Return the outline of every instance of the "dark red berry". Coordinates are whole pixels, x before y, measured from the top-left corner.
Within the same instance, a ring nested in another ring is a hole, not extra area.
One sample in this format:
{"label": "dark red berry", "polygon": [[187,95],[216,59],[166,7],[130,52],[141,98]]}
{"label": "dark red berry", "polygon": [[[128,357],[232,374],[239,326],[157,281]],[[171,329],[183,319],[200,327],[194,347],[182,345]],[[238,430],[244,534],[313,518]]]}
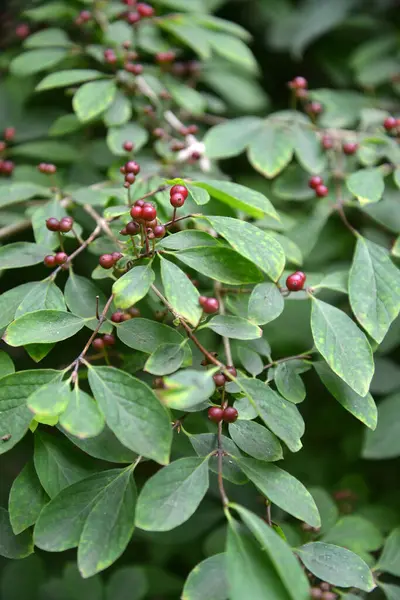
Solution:
{"label": "dark red berry", "polygon": [[68,217],[63,217],[60,221],[59,226],[59,230],[63,233],[68,233],[72,229],[74,221],[72,217],[66,216]]}
{"label": "dark red berry", "polygon": [[156,208],[151,204],[150,203],[146,203],[142,208],[142,218],[147,221],[151,221],[156,218],[157,214]]}
{"label": "dark red berry", "polygon": [[[132,151],[134,147],[134,146],[133,142],[129,141],[125,141],[123,145],[123,149],[128,152]],[[125,167],[124,170],[125,172]]]}
{"label": "dark red berry", "polygon": [[11,141],[13,140],[15,136],[16,130],[14,127],[7,127],[4,132],[4,139],[7,141]]}
{"label": "dark red berry", "polygon": [[358,144],[355,142],[345,142],[347,143],[343,143],[342,149],[343,149],[344,154],[348,155],[352,155],[355,154],[358,148]]}
{"label": "dark red berry", "polygon": [[117,311],[111,315],[111,321],[115,323],[120,323],[122,319],[123,313],[119,311]]}
{"label": "dark red berry", "polygon": [[143,210],[142,206],[135,205],[131,208],[130,213],[131,217],[135,220],[141,219],[142,217],[142,210]]}
{"label": "dark red berry", "polygon": [[103,350],[105,344],[103,339],[99,337],[98,337],[94,339],[92,343],[93,348],[97,350]]}
{"label": "dark red berry", "polygon": [[131,185],[135,182],[136,178],[136,177],[133,173],[129,172],[130,173],[126,173],[125,178],[125,182]]}
{"label": "dark red berry", "polygon": [[286,280],[286,285],[288,290],[291,291],[298,291],[303,289],[306,280],[306,276],[303,272],[299,271],[296,271],[296,272],[288,276]]}
{"label": "dark red berry", "polygon": [[134,318],[137,318],[141,316],[140,310],[136,307],[132,307],[128,309],[128,311],[129,315]]}
{"label": "dark red berry", "polygon": [[165,227],[162,225],[156,225],[153,230],[155,238],[161,238],[165,236],[166,231]]}
{"label": "dark red berry", "polygon": [[123,254],[119,252],[113,252],[112,255],[113,259],[115,263],[119,261],[123,256]]}
{"label": "dark red berry", "polygon": [[124,67],[126,71],[135,75],[139,75],[143,73],[143,69],[144,69],[142,64],[138,64],[127,62],[129,63],[125,63]]}
{"label": "dark red berry", "polygon": [[24,39],[29,36],[30,32],[30,29],[28,25],[23,23],[16,26],[15,33],[19,39]]}
{"label": "dark red berry", "polygon": [[206,296],[199,296],[199,302],[200,306],[204,307],[204,306],[206,303],[208,299]]}
{"label": "dark red berry", "polygon": [[141,199],[139,199],[135,201],[134,205],[136,206],[143,207],[145,203],[145,200]]}
{"label": "dark red berry", "polygon": [[133,173],[134,175],[138,175],[140,171],[140,165],[135,161],[128,161],[125,165],[125,169],[126,173]]}
{"label": "dark red berry", "polygon": [[161,377],[157,377],[153,380],[152,387],[155,389],[163,389],[165,388],[165,384],[163,378]]}
{"label": "dark red berry", "polygon": [[136,222],[132,221],[128,223],[125,228],[126,232],[126,234],[131,236],[135,235],[140,231],[140,227],[139,226]]}
{"label": "dark red berry", "polygon": [[48,164],[47,167],[47,173],[50,174],[55,174],[57,170],[56,166],[53,164]]}
{"label": "dark red berry", "polygon": [[383,125],[386,130],[389,131],[397,127],[397,119],[391,115],[384,120]]}
{"label": "dark red berry", "polygon": [[323,180],[320,176],[316,175],[310,178],[308,182],[309,187],[315,190],[317,187],[323,184]]}
{"label": "dark red berry", "polygon": [[111,334],[104,334],[103,339],[104,345],[107,346],[111,346],[115,345],[116,341],[115,336]]}
{"label": "dark red berry", "polygon": [[141,16],[138,12],[134,11],[127,12],[126,19],[128,23],[133,25],[140,21],[141,17]]}
{"label": "dark red berry", "polygon": [[1,171],[1,172],[5,174],[6,175],[11,175],[15,167],[15,165],[13,161],[9,160],[4,160],[3,162],[2,160]]}
{"label": "dark red berry", "polygon": [[99,260],[99,264],[105,269],[110,269],[114,266],[114,262],[115,262],[113,257],[112,254],[104,254],[100,256]]}
{"label": "dark red berry", "polygon": [[206,302],[204,302],[203,307],[203,311],[208,314],[212,314],[218,312],[219,308],[219,301],[215,298],[207,298]]}
{"label": "dark red berry", "polygon": [[119,169],[122,174],[125,174],[126,173],[125,166],[121,166],[120,169]]}
{"label": "dark red berry", "polygon": [[174,51],[166,51],[164,52],[158,52],[155,56],[156,61],[161,64],[166,64],[170,63],[174,61],[176,57],[176,55]]}
{"label": "dark red berry", "polygon": [[176,193],[182,194],[185,200],[187,198],[189,193],[187,188],[183,185],[178,184],[171,187],[170,192],[170,196],[174,195]]}
{"label": "dark red berry", "polygon": [[325,134],[322,138],[321,142],[322,146],[325,150],[329,150],[330,149],[333,147],[333,140],[330,136],[326,135]]}
{"label": "dark red berry", "polygon": [[[227,366],[226,369],[233,377],[236,377],[237,375],[237,371],[235,367],[233,366]],[[225,378],[227,382],[231,381],[231,379],[225,375]]]}
{"label": "dark red berry", "polygon": [[59,265],[61,265],[67,262],[68,258],[68,255],[64,252],[61,251],[56,253],[55,256],[56,263]]}
{"label": "dark red berry", "polygon": [[183,206],[185,202],[185,198],[183,194],[179,193],[175,193],[170,197],[170,201],[171,205],[175,208],[178,208]]}
{"label": "dark red berry", "polygon": [[124,236],[129,235],[126,227],[125,227],[121,229],[119,233]]}
{"label": "dark red berry", "polygon": [[236,421],[238,417],[238,411],[233,407],[229,406],[224,409],[223,414],[223,421],[227,423],[232,423]]}
{"label": "dark red berry", "polygon": [[138,3],[137,6],[137,10],[140,15],[141,16],[147,18],[152,17],[154,14],[154,9],[151,5],[144,3]]}
{"label": "dark red berry", "polygon": [[46,226],[49,231],[56,232],[60,230],[60,224],[59,220],[54,217],[52,217],[46,220]]}
{"label": "dark red berry", "polygon": [[214,382],[217,387],[221,387],[225,385],[225,378],[223,374],[221,373],[216,373],[213,377]]}
{"label": "dark red berry", "polygon": [[221,422],[223,418],[223,414],[224,412],[222,408],[218,407],[210,407],[208,410],[208,417],[212,422],[217,423]]}
{"label": "dark red berry", "polygon": [[196,161],[200,159],[202,155],[199,151],[193,151],[191,154],[191,159]]}
{"label": "dark red berry", "polygon": [[51,255],[47,255],[49,256],[45,256],[44,260],[44,264],[48,267],[53,267],[57,265],[55,256]]}
{"label": "dark red berry", "polygon": [[328,187],[322,184],[315,188],[315,192],[317,197],[325,197],[327,196],[329,192]]}
{"label": "dark red berry", "polygon": [[106,49],[103,54],[104,56],[105,61],[110,64],[115,64],[117,61],[118,60],[116,55],[114,51],[111,49]]}

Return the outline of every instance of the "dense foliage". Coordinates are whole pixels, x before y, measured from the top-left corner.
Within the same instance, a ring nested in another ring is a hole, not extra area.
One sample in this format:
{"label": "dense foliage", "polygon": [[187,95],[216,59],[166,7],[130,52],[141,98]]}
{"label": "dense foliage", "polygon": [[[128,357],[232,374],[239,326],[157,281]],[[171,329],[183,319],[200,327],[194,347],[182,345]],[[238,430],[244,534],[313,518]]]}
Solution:
{"label": "dense foliage", "polygon": [[0,58],[0,209],[0,331],[0,451],[5,484],[0,493],[0,588],[3,599],[62,600],[90,599],[281,600],[383,598],[400,600],[400,496],[396,482],[400,452],[400,372],[395,359],[400,340],[400,138],[398,37],[389,2],[377,8],[372,23],[384,23],[384,37],[371,37],[371,22],[341,58],[329,38],[352,28],[361,8],[351,1],[251,2],[251,13],[240,3],[230,12],[257,34],[256,52],[289,52],[298,59],[311,43],[327,46],[318,65],[312,50],[309,61],[321,81],[330,77],[333,87],[314,87],[311,75],[291,75],[278,92],[261,84],[260,68],[249,46],[253,39],[243,26],[224,18],[232,6],[219,0],[89,1],[34,2],[21,16]]}

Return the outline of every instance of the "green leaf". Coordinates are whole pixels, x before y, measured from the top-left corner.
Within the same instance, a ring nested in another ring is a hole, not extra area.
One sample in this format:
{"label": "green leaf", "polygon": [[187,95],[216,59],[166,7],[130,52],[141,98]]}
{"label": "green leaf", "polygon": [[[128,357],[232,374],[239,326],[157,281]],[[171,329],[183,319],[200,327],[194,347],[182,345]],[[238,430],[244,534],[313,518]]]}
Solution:
{"label": "green leaf", "polygon": [[348,292],[348,284],[349,274],[347,270],[343,271],[335,271],[325,276],[317,285],[313,286],[315,290],[316,289],[325,288],[340,292],[347,294]]}
{"label": "green leaf", "polygon": [[392,262],[388,251],[380,246],[359,236],[357,243],[349,278],[349,298],[352,309],[357,319],[367,332],[379,343],[383,340],[392,322],[398,315],[400,311],[400,271]]}
{"label": "green leaf", "polygon": [[209,193],[205,190],[201,188],[192,186],[190,185],[186,185],[187,188],[189,192],[190,197],[192,198],[197,205],[202,205],[206,204],[210,201],[210,197]]}
{"label": "green leaf", "polygon": [[314,367],[318,374],[322,382],[328,390],[341,405],[373,431],[377,427],[378,412],[374,400],[369,392],[365,396],[361,396],[357,393],[330,369],[328,365],[321,361],[321,362],[314,363]]}
{"label": "green leaf", "polygon": [[136,266],[130,270],[113,284],[114,304],[119,308],[126,309],[130,307],[146,296],[155,278],[154,272],[151,268],[151,262],[147,266]]}
{"label": "green leaf", "polygon": [[375,431],[367,431],[362,454],[363,458],[377,460],[394,458],[400,455],[400,423],[398,417],[400,406],[400,394],[398,393],[384,399],[378,406],[378,424]]}
{"label": "green leaf", "polygon": [[59,376],[59,371],[53,370],[45,370],[38,369],[34,370],[22,371],[5,376],[1,379],[0,394],[0,437],[6,436],[10,436],[8,440],[0,442],[0,454],[3,454],[12,448],[22,439],[29,428],[29,425],[32,419],[32,414],[26,404],[26,399],[37,389],[53,380]]}
{"label": "green leaf", "polygon": [[45,255],[50,253],[51,249],[29,242],[16,242],[5,245],[0,248],[0,262],[2,270],[8,269],[25,267],[35,265],[39,263],[42,263]]}
{"label": "green leaf", "polygon": [[0,295],[0,330],[4,328],[14,319],[15,313],[18,307],[27,295],[35,286],[37,282],[30,282],[15,287],[7,291]]}
{"label": "green leaf", "polygon": [[126,156],[126,152],[123,148],[124,141],[132,141],[136,152],[140,150],[146,143],[148,139],[148,132],[141,126],[135,123],[129,123],[122,126],[109,128],[107,135],[107,143],[108,147],[113,154],[119,156]]}
{"label": "green leaf", "polygon": [[311,319],[311,325],[314,341],[317,349],[322,355],[333,371],[351,387],[354,391],[362,396],[366,396],[373,375],[374,367],[371,348],[366,337],[350,318],[342,311],[313,297]]}
{"label": "green leaf", "polygon": [[216,53],[232,62],[237,64],[244,69],[252,73],[258,73],[258,66],[254,56],[249,47],[241,40],[225,33],[213,32],[209,32],[209,41]]}
{"label": "green leaf", "polygon": [[165,343],[176,344],[180,344],[184,341],[184,337],[175,330],[168,326],[152,320],[139,318],[129,320],[117,326],[117,333],[120,340],[132,349],[151,354],[156,351],[159,346]]}
{"label": "green leaf", "polygon": [[29,19],[36,22],[47,21],[55,21],[67,19],[72,19],[76,13],[71,5],[60,1],[52,1],[28,10],[25,10],[23,14]]}
{"label": "green leaf", "polygon": [[226,284],[239,285],[247,283],[258,283],[262,278],[260,271],[248,260],[230,248],[222,247],[200,246],[179,251],[175,255],[179,260],[191,268],[206,276]]}
{"label": "green leaf", "polygon": [[168,531],[187,521],[195,512],[208,489],[209,482],[208,471],[208,460],[189,457],[178,460],[163,468],[146,482],[139,496],[136,513],[136,524],[139,528],[149,531]]}
{"label": "green leaf", "polygon": [[112,482],[105,488],[99,499],[95,503],[86,520],[79,540],[78,553],[78,567],[82,576],[86,578],[105,569],[119,558],[128,544],[134,529],[136,497],[137,497],[136,488],[132,475],[132,468],[128,467]]}
{"label": "green leaf", "polygon": [[24,467],[15,479],[10,490],[9,503],[9,516],[12,529],[15,535],[19,534],[30,526],[35,524],[43,507],[48,503],[49,498],[41,485],[37,475],[32,461],[29,461]]}
{"label": "green leaf", "polygon": [[379,168],[365,168],[357,171],[348,176],[346,180],[346,184],[348,189],[359,201],[361,205],[378,202],[381,198],[383,194],[385,185],[382,173]]}
{"label": "green leaf", "polygon": [[46,49],[36,49],[21,53],[10,62],[10,70],[12,74],[18,77],[25,77],[50,68],[61,62],[67,55],[67,50],[60,48],[50,48]]}
{"label": "green leaf", "polygon": [[336,523],[339,517],[339,510],[336,502],[332,495],[323,488],[321,487],[308,488],[313,497],[318,509],[321,519],[322,524],[319,532],[320,536],[330,530]]}
{"label": "green leaf", "polygon": [[[90,280],[76,274],[71,270],[64,290],[65,300],[70,311],[78,316],[87,319],[91,319],[85,322],[85,326],[93,330],[97,327],[98,323],[96,316],[96,299],[98,296],[98,308],[99,314],[101,314],[107,301],[104,293]],[[112,329],[111,324],[104,323],[100,329],[100,333],[111,333]]]}
{"label": "green leaf", "polygon": [[385,542],[385,544],[382,552],[374,569],[399,577],[400,575],[400,528],[398,528],[393,530]]}
{"label": "green leaf", "polygon": [[214,370],[204,371],[197,371],[193,369],[184,369],[164,379],[164,388],[157,392],[163,404],[172,409],[189,411],[193,410],[197,411],[200,405],[209,399],[215,391],[215,385],[212,377],[215,372]]}
{"label": "green leaf", "polygon": [[340,546],[343,546],[356,553],[363,553],[378,550],[383,544],[383,537],[377,528],[373,523],[362,517],[357,515],[343,516],[324,536],[322,541]]}
{"label": "green leaf", "polygon": [[[45,573],[42,558],[32,553],[30,556],[18,561],[9,561],[4,567],[2,573],[1,588],[2,596],[8,600],[20,600],[21,598],[38,597],[39,587],[42,592],[45,578]],[[55,596],[53,600],[58,600]]]}
{"label": "green leaf", "polygon": [[282,398],[261,380],[239,378],[240,386],[246,394],[251,403],[256,409],[258,414],[270,430],[280,439],[285,442],[289,449],[293,452],[300,450],[302,446],[300,439],[304,432],[304,422],[296,406]]}
{"label": "green leaf", "polygon": [[286,127],[267,120],[260,125],[257,130],[252,131],[252,137],[249,149],[248,157],[251,164],[255,169],[267,178],[273,178],[277,175],[288,165],[292,158],[293,154],[293,149],[292,132]]}
{"label": "green leaf", "polygon": [[27,294],[15,312],[15,320],[26,313],[44,309],[54,310],[58,310],[62,311],[66,308],[62,292],[55,284],[55,283],[49,280],[45,280],[41,282],[34,282],[31,290]]}
{"label": "green leaf", "polygon": [[287,595],[283,596],[295,600],[305,600],[309,598],[310,593],[309,584],[304,572],[298,562],[296,558],[288,545],[274,529],[270,527],[257,516],[245,508],[234,503],[233,507],[239,514],[244,523],[252,533],[270,560],[285,589]]}
{"label": "green leaf", "polygon": [[232,316],[219,315],[212,318],[204,327],[206,327],[218,334],[225,337],[243,340],[250,340],[262,337],[262,330],[260,328],[249,321],[240,317]]}
{"label": "green leaf", "polygon": [[66,408],[60,417],[59,422],[63,429],[72,435],[82,439],[98,436],[104,428],[105,420],[96,403],[91,396],[81,390],[76,384],[73,390],[69,395],[69,401]]}
{"label": "green leaf", "polygon": [[159,376],[167,375],[176,371],[180,368],[184,360],[184,350],[180,345],[174,344],[162,344],[148,358],[144,366],[144,370],[154,375]]}
{"label": "green leaf", "polygon": [[[218,246],[221,244],[217,240],[206,232],[194,230],[185,230],[164,238],[159,242],[157,247],[172,250],[182,250],[199,246]],[[197,188],[201,191],[206,191],[199,188]]]}
{"label": "green leaf", "polygon": [[214,180],[207,180],[191,182],[193,185],[207,190],[211,196],[233,208],[233,209],[240,210],[255,218],[263,218],[264,215],[268,215],[279,221],[279,218],[271,202],[261,193],[238,184],[226,181]]}
{"label": "green leaf", "polygon": [[13,322],[8,328],[4,337],[7,343],[12,346],[22,346],[27,344],[40,343],[50,343],[60,341],[68,338],[74,335],[83,328],[85,324],[85,320],[70,313],[65,311],[51,310],[41,310],[33,312],[27,313]]}
{"label": "green leaf", "polygon": [[67,114],[61,116],[56,119],[49,130],[48,135],[52,137],[62,136],[79,130],[82,126],[75,114]]}
{"label": "green leaf", "polygon": [[296,404],[302,402],[306,396],[306,390],[303,382],[297,371],[298,367],[293,361],[279,363],[274,371],[274,380],[278,390],[281,395],[288,400]]}
{"label": "green leaf", "polygon": [[203,140],[206,148],[206,155],[211,159],[229,158],[241,154],[252,141],[262,122],[258,117],[251,117],[248,116],[226,121],[213,127],[208,130]]}
{"label": "green leaf", "polygon": [[[193,447],[197,455],[204,458],[209,457],[209,469],[217,475],[219,471],[218,464],[218,458],[215,454],[218,444],[217,434],[209,433],[190,435],[189,440]],[[222,471],[223,478],[237,485],[241,485],[248,482],[247,477],[232,459],[223,460]],[[222,434],[221,443],[222,450],[232,457],[241,457],[242,455],[240,451],[231,439]]]}
{"label": "green leaf", "polygon": [[190,572],[185,584],[182,594],[182,600],[203,600],[207,597],[207,600],[228,600],[228,581],[226,575],[225,554],[217,554],[202,561]]}
{"label": "green leaf", "polygon": [[202,314],[202,309],[199,303],[199,293],[187,275],[177,266],[171,262],[161,258],[161,276],[165,294],[168,301],[177,313],[194,326],[198,324]]}
{"label": "green leaf", "polygon": [[254,458],[265,461],[272,462],[283,458],[282,448],[277,438],[267,429],[263,426],[253,421],[245,421],[240,419],[234,423],[229,424],[229,432],[231,437],[239,448]]}
{"label": "green leaf", "polygon": [[14,364],[11,358],[5,351],[1,350],[0,351],[0,378],[1,378],[7,375],[14,374],[15,370]]}
{"label": "green leaf", "polygon": [[130,600],[143,600],[148,592],[149,584],[145,570],[140,566],[125,566],[112,573],[107,582],[106,589],[106,600],[125,600],[127,591],[129,591]]}
{"label": "green leaf", "polygon": [[296,157],[301,166],[307,171],[312,174],[319,173],[325,168],[326,162],[326,153],[324,153],[320,140],[316,132],[308,126],[304,126],[299,124],[294,129],[294,147]]}
{"label": "green leaf", "polygon": [[33,552],[33,544],[31,531],[24,531],[18,535],[14,535],[10,522],[8,513],[4,508],[0,507],[0,556],[10,559],[22,559],[29,555]]}
{"label": "green leaf", "polygon": [[29,142],[16,146],[12,151],[12,155],[18,157],[24,157],[34,159],[54,160],[55,162],[64,163],[71,163],[76,161],[79,156],[76,147],[69,143],[56,140],[47,140],[43,141],[37,141]]}
{"label": "green leaf", "polygon": [[41,484],[50,498],[55,497],[60,491],[90,475],[94,469],[94,461],[84,456],[64,438],[57,438],[50,434],[38,429],[34,435],[35,444],[34,455],[34,465]]}
{"label": "green leaf", "polygon": [[[94,474],[65,488],[42,510],[34,530],[34,537],[35,545],[44,550],[52,552],[60,552],[78,546],[86,522],[92,511],[102,500],[109,487],[113,490],[113,485],[118,484],[118,478],[126,479],[126,469],[114,469]],[[107,518],[108,524],[113,522],[113,518]]]}
{"label": "green leaf", "polygon": [[0,208],[8,206],[22,202],[36,196],[46,197],[50,194],[49,189],[31,182],[17,182],[19,181],[9,184],[0,186]]}
{"label": "green leaf", "polygon": [[168,464],[172,436],[169,416],[152,391],[145,383],[118,369],[110,367],[90,367],[89,372],[89,384],[109,427],[123,444],[134,451],[161,464]]}
{"label": "green leaf", "polygon": [[320,527],[321,524],[318,510],[311,495],[301,482],[285,471],[272,464],[264,462],[251,458],[241,458],[236,460],[239,466],[259,490],[272,502],[290,514],[314,527]]}
{"label": "green leaf", "polygon": [[70,398],[70,387],[68,381],[58,381],[58,382],[47,384],[38,389],[29,396],[27,400],[27,405],[30,410],[36,415],[36,414],[47,417],[56,416],[62,413],[68,405]]}
{"label": "green leaf", "polygon": [[302,168],[298,165],[294,164],[285,169],[278,179],[273,183],[272,190],[277,197],[285,200],[302,201],[310,199],[315,196],[315,192],[308,187],[309,174]]}
{"label": "green leaf", "polygon": [[105,77],[104,73],[91,69],[74,69],[72,70],[68,70],[58,71],[50,74],[40,81],[40,83],[36,86],[36,90],[40,91],[73,85]]}
{"label": "green leaf", "polygon": [[259,375],[264,369],[264,365],[263,361],[261,357],[257,352],[252,349],[247,347],[247,345],[238,345],[237,348],[238,357],[245,370],[249,372],[253,376]]}
{"label": "green leaf", "polygon": [[206,32],[202,28],[195,26],[192,22],[180,21],[174,22],[172,19],[168,20],[159,20],[159,26],[163,29],[171,33],[200,56],[204,60],[209,59],[211,55],[211,49],[208,41]]}
{"label": "green leaf", "polygon": [[74,95],[73,100],[73,108],[78,118],[82,122],[86,122],[93,119],[109,108],[113,101],[117,90],[115,83],[110,80],[105,80],[103,81],[95,81],[83,84]]}
{"label": "green leaf", "polygon": [[119,126],[124,124],[131,119],[132,113],[132,108],[130,100],[118,89],[112,104],[109,107],[105,113],[103,119],[106,127]]}
{"label": "green leaf", "polygon": [[207,219],[216,231],[229,242],[233,249],[256,265],[272,279],[276,282],[281,275],[285,265],[285,255],[283,249],[277,241],[262,230],[252,224],[229,217],[207,217]]}
{"label": "green leaf", "polygon": [[391,584],[384,584],[380,582],[379,581],[379,586],[383,591],[387,599],[388,600],[400,600],[400,586],[398,586]]}
{"label": "green leaf", "polygon": [[321,542],[313,542],[304,545],[299,548],[297,552],[307,569],[323,581],[342,587],[354,587],[368,592],[373,590],[376,586],[371,572],[367,564],[358,556],[352,552],[344,548],[334,545]]}
{"label": "green leaf", "polygon": [[166,83],[166,87],[176,104],[181,108],[188,111],[194,115],[200,115],[205,112],[206,104],[205,98],[197,90],[177,81],[176,79],[168,78]]}
{"label": "green leaf", "polygon": [[78,447],[86,454],[99,459],[115,463],[132,463],[137,457],[137,455],[121,444],[112,431],[105,425],[101,432],[94,438],[79,438],[70,434],[66,429],[65,434],[70,441]]}
{"label": "green leaf", "polygon": [[24,48],[63,47],[68,47],[72,45],[72,43],[69,39],[64,30],[57,28],[49,28],[44,30],[35,32],[26,39],[24,43]]}

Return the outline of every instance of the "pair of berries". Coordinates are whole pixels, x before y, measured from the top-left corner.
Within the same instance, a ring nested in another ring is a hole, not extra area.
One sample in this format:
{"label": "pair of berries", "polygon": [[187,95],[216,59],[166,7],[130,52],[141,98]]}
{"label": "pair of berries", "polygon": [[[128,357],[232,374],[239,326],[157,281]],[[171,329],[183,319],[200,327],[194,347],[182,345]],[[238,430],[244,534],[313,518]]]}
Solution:
{"label": "pair of berries", "polygon": [[[228,376],[221,372],[220,373],[216,373],[213,377],[214,382],[217,387],[222,387],[226,384],[224,383],[229,383],[231,380]],[[237,377],[237,371],[235,367],[233,366],[227,366],[226,369],[233,377]]]}
{"label": "pair of berries", "polygon": [[224,409],[220,407],[210,407],[208,410],[208,417],[211,421],[215,423],[219,423],[223,421],[227,423],[232,423],[236,421],[238,417],[238,411],[233,407],[229,406]]}
{"label": "pair of berries", "polygon": [[287,277],[286,281],[286,285],[288,290],[293,292],[302,290],[304,286],[306,279],[306,275],[303,273],[305,272],[297,271]]}
{"label": "pair of berries", "polygon": [[139,309],[135,307],[130,307],[127,312],[117,311],[111,315],[111,321],[115,323],[120,323],[129,320],[133,318],[137,318],[141,316],[140,310]]}
{"label": "pair of berries", "polygon": [[160,64],[167,64],[171,63],[175,60],[176,56],[175,52],[171,50],[163,52],[158,52],[155,56],[155,60]]}
{"label": "pair of berries", "polygon": [[47,255],[44,259],[44,263],[46,266],[51,268],[56,266],[60,266],[66,263],[68,259],[68,255],[65,252],[62,251],[58,252],[54,255]]}
{"label": "pair of berries", "polygon": [[55,174],[57,170],[56,166],[53,164],[45,163],[43,162],[39,164],[37,168],[41,173],[51,175]]}
{"label": "pair of berries", "polygon": [[[140,171],[140,166],[135,160],[130,160],[121,167],[120,168],[120,172],[125,175],[125,182],[123,186],[128,187],[135,182],[136,178]],[[124,142],[129,145],[127,147],[133,149],[133,143],[131,147],[130,144],[132,143]],[[125,144],[124,147],[125,150]]]}
{"label": "pair of berries", "polygon": [[219,311],[219,301],[215,298],[211,297],[211,298],[204,296],[200,296],[199,299],[199,303],[205,313],[209,314],[213,314]]}
{"label": "pair of berries", "polygon": [[124,65],[125,72],[126,71],[136,76],[142,74],[144,69],[143,65],[139,63],[135,63],[127,61]]}
{"label": "pair of berries", "polygon": [[115,252],[111,254],[104,254],[100,256],[99,261],[100,266],[104,268],[105,269],[110,269],[121,259],[123,255],[119,252]]}
{"label": "pair of berries", "polygon": [[316,196],[321,198],[327,196],[329,192],[328,187],[324,185],[324,183],[322,177],[315,175],[310,178],[308,182],[309,187],[315,191]]}
{"label": "pair of berries", "polygon": [[105,62],[109,64],[115,64],[118,62],[118,58],[113,49],[106,49],[103,54]]}
{"label": "pair of berries", "polygon": [[46,220],[46,226],[49,231],[56,232],[67,233],[71,231],[73,227],[74,222],[73,218],[68,216],[69,217],[64,217],[60,220],[54,217],[50,217],[50,218]]}
{"label": "pair of berries", "polygon": [[137,8],[135,9],[137,10],[128,12],[125,16],[128,23],[133,25],[139,22],[143,18],[148,18],[153,17],[155,13],[154,8],[150,5],[142,2],[138,3],[130,1],[126,1],[128,2],[123,2],[128,6]]}
{"label": "pair of berries", "polygon": [[103,337],[97,337],[93,340],[92,345],[94,349],[98,350],[102,350],[106,347],[115,345],[116,341],[115,336],[112,334],[104,334]]}
{"label": "pair of berries", "polygon": [[137,200],[130,211],[131,216],[135,221],[139,221],[151,222],[155,220],[157,216],[157,211],[153,204],[146,202],[142,200]]}
{"label": "pair of berries", "polygon": [[170,203],[174,208],[178,208],[183,206],[189,194],[188,190],[185,186],[177,184],[170,188]]}

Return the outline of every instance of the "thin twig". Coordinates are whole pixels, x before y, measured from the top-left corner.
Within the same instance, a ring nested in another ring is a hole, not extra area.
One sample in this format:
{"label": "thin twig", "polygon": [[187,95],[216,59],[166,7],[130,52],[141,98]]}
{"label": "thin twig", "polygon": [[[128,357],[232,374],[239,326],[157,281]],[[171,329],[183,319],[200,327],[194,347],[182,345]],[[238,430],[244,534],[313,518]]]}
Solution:
{"label": "thin twig", "polygon": [[156,189],[151,191],[145,194],[140,198],[137,200],[136,201],[136,202],[139,200],[144,200],[166,190],[170,186],[166,185],[161,185]]}
{"label": "thin twig", "polygon": [[83,208],[96,222],[100,226],[104,233],[118,245],[124,245],[114,234],[110,228],[107,220],[102,217],[97,212],[91,205],[85,204]]}
{"label": "thin twig", "polygon": [[222,503],[224,507],[228,506],[229,500],[226,494],[223,481],[223,459],[224,453],[222,445],[222,427],[223,423],[221,420],[218,424],[217,444],[218,444],[217,450],[218,466],[218,485]]}
{"label": "thin twig", "polygon": [[198,213],[195,213],[191,214],[176,218],[169,221],[164,224],[165,229],[166,228],[180,221],[190,218],[196,218],[201,216],[203,216]]}
{"label": "thin twig", "polygon": [[272,367],[285,362],[293,360],[309,359],[313,358],[309,354],[313,351],[311,350],[303,353],[287,357],[273,361],[264,366],[264,370],[266,370]]}
{"label": "thin twig", "polygon": [[101,231],[101,226],[97,224],[97,226],[87,239],[70,255],[65,263],[54,270],[50,276],[50,280],[54,280],[58,273],[72,262],[72,260],[82,252],[85,248],[89,246],[100,233]]}
{"label": "thin twig", "polygon": [[[231,350],[230,341],[226,336],[222,336],[225,353],[226,361],[227,365],[233,366],[232,354]],[[220,290],[221,286],[219,282],[216,282],[214,287],[215,291],[216,297],[219,303],[219,311],[220,315],[225,316],[225,307],[223,299]]]}

